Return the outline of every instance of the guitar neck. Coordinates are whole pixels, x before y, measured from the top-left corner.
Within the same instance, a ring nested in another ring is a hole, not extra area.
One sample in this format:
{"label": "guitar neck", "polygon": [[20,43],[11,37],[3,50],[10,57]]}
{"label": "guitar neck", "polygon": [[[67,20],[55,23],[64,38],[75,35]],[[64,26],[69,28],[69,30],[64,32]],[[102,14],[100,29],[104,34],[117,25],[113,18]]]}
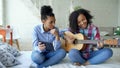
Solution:
{"label": "guitar neck", "polygon": [[80,34],[82,33],[74,34],[70,32],[65,32],[65,36],[69,36],[67,37],[71,36],[75,38],[76,40],[75,39],[75,44],[98,44],[96,43],[100,42],[104,44],[111,45],[120,45],[120,39],[113,39],[99,40],[84,40],[84,35]]}
{"label": "guitar neck", "polygon": [[76,40],[75,43],[82,44],[97,44],[97,42],[102,42],[104,44],[111,45],[115,45],[120,46],[120,39],[110,39],[106,40]]}
{"label": "guitar neck", "polygon": [[75,43],[82,44],[97,44],[97,42],[101,42],[104,43],[104,41],[102,40],[79,40],[75,41]]}

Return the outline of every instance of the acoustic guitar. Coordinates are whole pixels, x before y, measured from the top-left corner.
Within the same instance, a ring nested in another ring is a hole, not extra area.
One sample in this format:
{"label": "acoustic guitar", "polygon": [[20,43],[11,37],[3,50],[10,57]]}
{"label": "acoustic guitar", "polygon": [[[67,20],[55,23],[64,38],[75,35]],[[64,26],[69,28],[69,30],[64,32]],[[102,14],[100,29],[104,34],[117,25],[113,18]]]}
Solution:
{"label": "acoustic guitar", "polygon": [[120,39],[113,39],[99,40],[87,40],[84,36],[84,35],[80,33],[76,34],[74,34],[68,31],[67,30],[64,34],[64,38],[66,39],[61,39],[62,44],[62,48],[66,50],[66,51],[70,51],[72,49],[76,49],[80,50],[84,49],[85,44],[97,44],[98,42],[102,42],[103,44],[112,45],[116,46],[120,44]]}

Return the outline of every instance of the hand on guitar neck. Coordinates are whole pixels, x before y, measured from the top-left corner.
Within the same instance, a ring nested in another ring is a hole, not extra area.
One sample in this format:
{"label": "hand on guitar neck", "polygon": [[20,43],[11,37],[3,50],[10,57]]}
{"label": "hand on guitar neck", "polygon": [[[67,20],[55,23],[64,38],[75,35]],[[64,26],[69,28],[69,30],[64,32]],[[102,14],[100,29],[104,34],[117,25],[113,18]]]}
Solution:
{"label": "hand on guitar neck", "polygon": [[[96,44],[100,46],[98,47],[103,47],[103,44],[112,45],[114,45],[115,46],[120,44],[120,40],[118,39],[114,39],[100,40],[86,40],[86,39],[81,33],[75,34],[71,33],[70,31],[66,31],[64,34],[64,39],[65,37],[64,41],[62,38],[62,42],[63,42],[65,43],[61,46],[67,51],[69,51],[71,49],[75,49],[82,50],[80,49],[84,48],[85,44]],[[75,40],[76,40],[76,41],[75,42]]]}

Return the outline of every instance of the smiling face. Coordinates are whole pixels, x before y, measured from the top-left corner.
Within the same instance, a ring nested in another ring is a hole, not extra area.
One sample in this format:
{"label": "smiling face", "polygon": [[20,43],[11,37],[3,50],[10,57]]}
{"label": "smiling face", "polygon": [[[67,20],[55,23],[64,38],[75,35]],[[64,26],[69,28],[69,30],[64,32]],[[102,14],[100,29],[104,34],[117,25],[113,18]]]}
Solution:
{"label": "smiling face", "polygon": [[53,16],[47,16],[47,19],[43,20],[42,21],[44,25],[44,30],[47,31],[48,31],[54,28],[55,26],[55,17]]}
{"label": "smiling face", "polygon": [[86,15],[80,14],[77,19],[78,26],[83,29],[87,28],[87,23],[88,25],[86,17],[84,16]]}

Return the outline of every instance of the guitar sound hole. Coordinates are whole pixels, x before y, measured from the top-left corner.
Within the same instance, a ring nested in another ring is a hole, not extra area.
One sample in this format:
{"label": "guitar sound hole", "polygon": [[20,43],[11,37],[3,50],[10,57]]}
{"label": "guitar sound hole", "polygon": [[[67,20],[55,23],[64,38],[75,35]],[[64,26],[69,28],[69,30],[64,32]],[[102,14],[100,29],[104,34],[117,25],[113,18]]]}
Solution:
{"label": "guitar sound hole", "polygon": [[73,44],[77,44],[77,40],[76,38],[73,42]]}

